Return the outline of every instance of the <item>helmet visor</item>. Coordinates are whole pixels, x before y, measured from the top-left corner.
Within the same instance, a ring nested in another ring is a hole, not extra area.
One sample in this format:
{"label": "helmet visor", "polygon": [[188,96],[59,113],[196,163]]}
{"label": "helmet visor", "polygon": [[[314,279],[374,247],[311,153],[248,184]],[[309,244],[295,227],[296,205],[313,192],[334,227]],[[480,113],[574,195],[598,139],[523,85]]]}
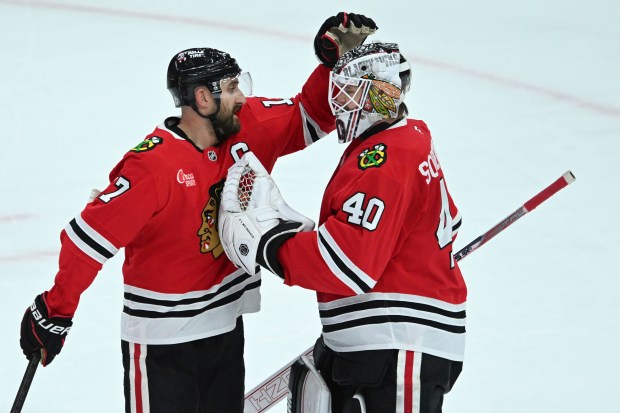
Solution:
{"label": "helmet visor", "polygon": [[213,94],[228,93],[233,94],[237,93],[241,93],[245,96],[252,96],[253,84],[251,76],[249,72],[244,72],[236,76],[224,78],[219,80],[219,87],[220,93],[215,93]]}

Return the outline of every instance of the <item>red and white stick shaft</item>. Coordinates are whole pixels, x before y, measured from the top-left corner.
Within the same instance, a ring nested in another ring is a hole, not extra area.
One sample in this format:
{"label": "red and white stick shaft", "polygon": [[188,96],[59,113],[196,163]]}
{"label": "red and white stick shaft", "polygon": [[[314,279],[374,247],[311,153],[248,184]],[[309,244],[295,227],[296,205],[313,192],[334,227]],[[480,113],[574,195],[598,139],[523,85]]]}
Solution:
{"label": "red and white stick shaft", "polygon": [[458,261],[487,242],[523,216],[533,210],[545,201],[570,184],[575,181],[575,177],[571,171],[568,171],[550,185],[541,191],[485,233],[481,235],[467,245],[458,252],[454,254],[454,258]]}

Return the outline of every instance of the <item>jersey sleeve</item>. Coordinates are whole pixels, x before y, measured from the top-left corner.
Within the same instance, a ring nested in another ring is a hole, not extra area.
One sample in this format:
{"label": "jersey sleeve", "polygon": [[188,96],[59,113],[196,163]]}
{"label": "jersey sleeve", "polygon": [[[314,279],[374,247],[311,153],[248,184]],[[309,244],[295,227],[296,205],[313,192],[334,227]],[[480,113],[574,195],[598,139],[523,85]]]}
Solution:
{"label": "jersey sleeve", "polygon": [[278,258],[284,270],[286,284],[295,285],[321,292],[348,296],[365,293],[371,290],[379,280],[387,264],[397,248],[398,235],[404,223],[406,199],[404,186],[389,177],[378,178],[369,173],[356,183],[354,190],[346,191],[331,205],[334,211],[316,231],[298,234],[284,243],[278,254]]}
{"label": "jersey sleeve", "polygon": [[77,308],[80,296],[90,285],[106,261],[111,258],[123,247],[129,243],[146,223],[157,211],[160,204],[155,183],[154,174],[150,172],[146,165],[135,158],[130,157],[124,159],[110,174],[110,185],[76,217],[70,221],[61,234],[61,249],[59,257],[59,269],[53,286],[48,293],[46,298],[51,311],[54,315],[72,316]]}
{"label": "jersey sleeve", "polygon": [[[260,128],[261,133],[253,133],[257,140],[252,144],[252,149],[264,163],[273,164],[278,157],[303,149],[322,138],[335,129],[335,119],[328,104],[328,86],[330,70],[323,65],[319,65],[310,76],[303,87],[301,93],[290,99],[277,99],[257,97],[249,98],[247,102],[249,111],[254,119],[253,123]],[[242,120],[242,125],[246,124]],[[269,162],[265,162],[268,158]]]}

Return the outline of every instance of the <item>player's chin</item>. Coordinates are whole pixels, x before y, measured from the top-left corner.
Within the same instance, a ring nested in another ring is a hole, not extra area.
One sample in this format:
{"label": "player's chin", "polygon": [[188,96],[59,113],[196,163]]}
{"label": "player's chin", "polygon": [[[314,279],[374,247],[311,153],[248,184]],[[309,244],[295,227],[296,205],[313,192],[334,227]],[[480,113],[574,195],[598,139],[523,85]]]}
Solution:
{"label": "player's chin", "polygon": [[230,135],[238,133],[241,129],[241,123],[239,119],[236,115],[232,115],[231,119],[227,126],[227,134]]}

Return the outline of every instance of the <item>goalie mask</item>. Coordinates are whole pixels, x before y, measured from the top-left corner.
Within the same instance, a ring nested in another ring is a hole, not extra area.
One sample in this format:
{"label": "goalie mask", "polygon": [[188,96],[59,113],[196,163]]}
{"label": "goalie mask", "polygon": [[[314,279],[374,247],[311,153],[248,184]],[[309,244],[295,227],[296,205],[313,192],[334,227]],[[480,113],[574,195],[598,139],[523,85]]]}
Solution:
{"label": "goalie mask", "polygon": [[332,112],[336,117],[336,123],[339,143],[345,143],[364,135],[367,130],[376,123],[385,119],[394,119],[402,114],[401,107],[410,84],[410,65],[401,55],[397,44],[391,43],[372,43],[359,46],[344,54],[338,61],[332,70],[329,88],[330,93],[329,100]]}

